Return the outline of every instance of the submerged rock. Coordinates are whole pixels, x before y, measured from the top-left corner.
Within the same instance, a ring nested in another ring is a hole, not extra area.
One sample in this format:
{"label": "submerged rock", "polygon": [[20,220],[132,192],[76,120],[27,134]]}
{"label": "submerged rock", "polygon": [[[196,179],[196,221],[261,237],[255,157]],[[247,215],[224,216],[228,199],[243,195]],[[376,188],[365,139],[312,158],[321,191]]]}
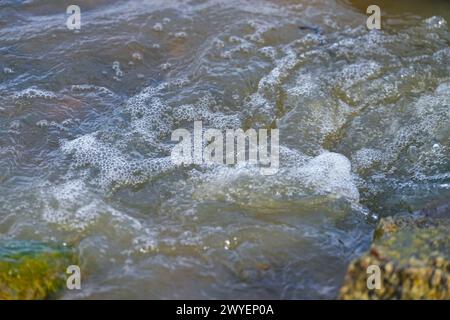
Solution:
{"label": "submerged rock", "polygon": [[[381,219],[374,236],[374,241],[368,254],[350,263],[340,295],[340,299],[450,299],[450,219],[442,217],[432,217],[423,215],[401,215]],[[368,289],[367,280],[370,275],[366,272],[371,265],[379,266],[381,273],[381,289]]]}
{"label": "submerged rock", "polygon": [[77,259],[74,250],[65,246],[57,246],[31,241],[0,241],[0,300],[27,299],[44,299],[50,297],[65,286],[67,277],[66,270],[69,265],[76,264]]}

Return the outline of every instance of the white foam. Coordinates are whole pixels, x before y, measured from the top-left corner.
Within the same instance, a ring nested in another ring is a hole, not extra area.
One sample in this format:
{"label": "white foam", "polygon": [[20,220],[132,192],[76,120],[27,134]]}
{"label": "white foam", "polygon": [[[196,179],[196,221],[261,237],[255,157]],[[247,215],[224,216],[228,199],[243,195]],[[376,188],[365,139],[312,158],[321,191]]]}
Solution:
{"label": "white foam", "polygon": [[130,159],[120,151],[112,145],[100,142],[91,134],[69,141],[64,142],[61,147],[63,152],[73,155],[74,159],[73,166],[80,167],[88,166],[99,171],[98,184],[104,188],[115,186],[139,184],[151,178],[155,175],[163,173],[173,167],[169,157],[140,160],[136,160]]}
{"label": "white foam", "polygon": [[351,174],[351,163],[346,157],[337,153],[325,152],[314,158],[303,167],[299,169],[299,176],[302,176],[305,182],[311,185],[320,193],[328,193],[346,198],[355,201],[359,201],[359,193]]}
{"label": "white foam", "polygon": [[381,150],[374,149],[368,148],[362,148],[356,152],[352,158],[352,162],[356,170],[361,169],[365,169],[369,168],[374,165],[373,164],[382,160],[383,158],[383,154]]}
{"label": "white foam", "polygon": [[28,88],[14,94],[14,99],[32,99],[36,98],[51,99],[56,99],[57,97],[58,96],[54,93],[50,91],[34,88]]}
{"label": "white foam", "polygon": [[164,29],[162,24],[160,23],[155,23],[152,28],[153,30],[158,32],[162,32],[163,30]]}
{"label": "white foam", "polygon": [[73,230],[85,230],[89,225],[93,224],[98,217],[100,209],[95,202],[89,203],[89,194],[87,191],[83,182],[79,180],[73,180],[61,185],[52,187],[44,193],[43,197],[45,204],[45,208],[42,216],[45,221],[52,223],[57,224],[66,229]]}
{"label": "white foam", "polygon": [[279,172],[271,176],[263,176],[256,167],[248,164],[241,164],[234,167],[218,166],[210,172],[193,176],[195,188],[195,198],[201,200],[223,200],[236,203],[243,206],[266,202],[307,198],[311,196],[322,196],[336,198],[344,198],[356,203],[359,201],[359,193],[351,171],[350,161],[343,155],[329,152],[325,152],[314,158],[309,158],[283,147],[281,151],[282,159]]}
{"label": "white foam", "polygon": [[434,16],[424,20],[424,24],[427,28],[432,29],[447,29],[447,21],[442,17],[436,16]]}

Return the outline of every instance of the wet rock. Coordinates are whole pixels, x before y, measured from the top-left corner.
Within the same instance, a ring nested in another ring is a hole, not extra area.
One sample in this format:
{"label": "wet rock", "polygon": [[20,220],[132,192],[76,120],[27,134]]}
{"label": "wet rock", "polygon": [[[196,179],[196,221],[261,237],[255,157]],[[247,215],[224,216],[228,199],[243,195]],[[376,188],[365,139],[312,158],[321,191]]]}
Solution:
{"label": "wet rock", "polygon": [[[392,217],[382,218],[376,230],[372,246],[366,255],[352,262],[349,266],[345,280],[340,292],[340,299],[450,299],[450,220],[442,217],[429,217],[422,212],[418,215],[399,215]],[[370,275],[366,272],[371,265],[379,266],[381,273],[381,289],[368,289],[367,280]]]}
{"label": "wet rock", "polygon": [[0,241],[0,300],[31,299],[44,299],[52,297],[57,292],[65,287],[67,276],[65,272],[69,265],[77,264],[77,259],[74,250],[66,246],[57,246],[31,241]]}

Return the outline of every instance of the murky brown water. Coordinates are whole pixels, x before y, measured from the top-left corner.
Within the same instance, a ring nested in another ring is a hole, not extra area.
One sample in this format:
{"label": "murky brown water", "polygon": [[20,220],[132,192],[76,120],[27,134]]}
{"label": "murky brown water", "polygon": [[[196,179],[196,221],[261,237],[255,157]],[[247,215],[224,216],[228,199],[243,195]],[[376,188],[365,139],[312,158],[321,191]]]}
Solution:
{"label": "murky brown water", "polygon": [[[65,6],[58,1],[0,1],[0,210],[0,238],[68,242],[79,248],[83,275],[82,291],[62,293],[61,298],[335,298],[349,260],[368,248],[377,217],[401,211],[419,209],[429,201],[449,197],[450,35],[447,22],[450,17],[449,1],[382,1],[382,31],[366,30],[366,1],[78,1],[82,14],[82,28],[78,34],[65,27]],[[176,167],[170,160],[170,134],[175,128],[192,126],[193,120],[202,120],[207,127],[220,128],[277,127],[280,131],[281,156],[280,171],[274,176],[262,176],[254,166],[204,166]]]}

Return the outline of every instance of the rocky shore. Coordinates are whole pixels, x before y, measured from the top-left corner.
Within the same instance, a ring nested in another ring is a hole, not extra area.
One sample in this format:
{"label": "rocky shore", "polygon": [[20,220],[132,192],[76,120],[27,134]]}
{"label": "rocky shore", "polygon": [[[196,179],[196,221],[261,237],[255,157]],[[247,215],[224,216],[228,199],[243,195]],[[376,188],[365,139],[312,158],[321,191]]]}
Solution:
{"label": "rocky shore", "polygon": [[77,257],[74,251],[70,247],[31,241],[8,241],[0,241],[0,300],[17,300],[44,299],[51,298],[59,291],[65,287],[67,276],[65,272],[67,267],[77,262]]}
{"label": "rocky shore", "polygon": [[[369,251],[363,256],[352,262],[349,267],[342,287],[340,291],[340,299],[450,299],[450,202],[446,204],[422,210],[412,214],[400,214],[393,217],[382,218],[379,223],[374,233],[374,239]],[[380,270],[381,285],[380,289],[368,289],[367,280],[370,275],[367,270],[370,265],[379,266]]]}

